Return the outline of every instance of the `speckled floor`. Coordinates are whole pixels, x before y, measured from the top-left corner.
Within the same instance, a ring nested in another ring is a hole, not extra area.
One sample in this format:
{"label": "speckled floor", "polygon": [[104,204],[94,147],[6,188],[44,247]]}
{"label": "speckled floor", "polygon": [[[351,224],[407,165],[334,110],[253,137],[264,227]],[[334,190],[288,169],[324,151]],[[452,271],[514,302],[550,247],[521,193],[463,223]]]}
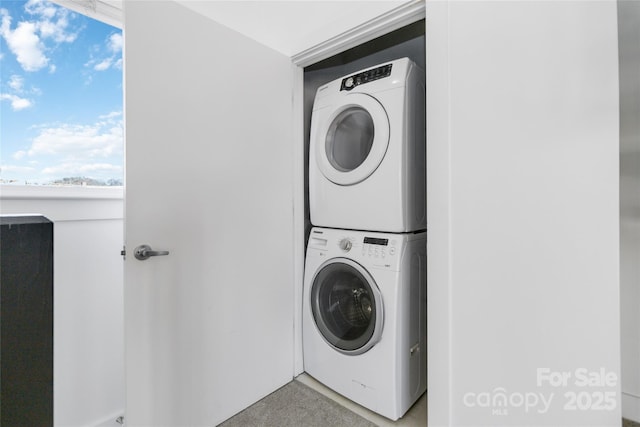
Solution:
{"label": "speckled floor", "polygon": [[219,425],[219,427],[328,427],[334,426],[367,427],[376,427],[372,423],[298,381],[295,380],[286,385],[240,413]]}
{"label": "speckled floor", "polygon": [[[426,395],[424,395],[402,419],[392,422],[371,412],[340,396],[325,387],[304,373],[296,379],[230,419],[219,425],[219,427],[340,427],[346,426],[353,427],[398,426],[402,427],[427,426]],[[624,419],[621,423],[622,427],[640,427],[640,423]]]}
{"label": "speckled floor", "polygon": [[427,423],[426,395],[422,396],[414,406],[400,420],[393,422],[352,402],[329,389],[306,374],[302,374],[293,381],[223,423],[219,427],[328,427],[334,426],[345,427],[425,427]]}

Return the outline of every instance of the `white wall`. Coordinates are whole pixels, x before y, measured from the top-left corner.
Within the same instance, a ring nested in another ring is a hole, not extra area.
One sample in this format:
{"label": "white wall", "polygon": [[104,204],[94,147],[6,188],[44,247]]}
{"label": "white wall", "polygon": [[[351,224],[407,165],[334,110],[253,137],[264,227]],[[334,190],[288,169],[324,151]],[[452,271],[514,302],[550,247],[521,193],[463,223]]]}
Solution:
{"label": "white wall", "polygon": [[621,279],[621,317],[622,347],[622,412],[624,417],[640,422],[640,229],[640,48],[640,1],[618,1],[620,61],[620,165],[621,169],[620,196]]}
{"label": "white wall", "polygon": [[[429,426],[454,425],[581,425],[620,426],[620,390],[618,150],[618,72],[616,2],[452,2],[427,2],[427,30],[429,257]],[[566,385],[551,386],[547,380],[538,381],[539,368],[568,375]],[[580,382],[581,367],[598,378],[601,368],[608,379],[603,386],[583,386]],[[504,407],[490,400],[505,395],[511,399]],[[526,408],[521,404],[525,397],[539,406]],[[541,396],[550,401],[548,409],[542,405]],[[581,401],[571,406],[571,393]],[[600,397],[603,409],[595,409]]]}
{"label": "white wall", "polygon": [[40,213],[54,222],[54,423],[55,427],[95,426],[114,419],[124,413],[123,317],[123,263],[120,254],[123,238],[123,212],[122,189],[58,188],[3,186],[0,192],[0,214]]}

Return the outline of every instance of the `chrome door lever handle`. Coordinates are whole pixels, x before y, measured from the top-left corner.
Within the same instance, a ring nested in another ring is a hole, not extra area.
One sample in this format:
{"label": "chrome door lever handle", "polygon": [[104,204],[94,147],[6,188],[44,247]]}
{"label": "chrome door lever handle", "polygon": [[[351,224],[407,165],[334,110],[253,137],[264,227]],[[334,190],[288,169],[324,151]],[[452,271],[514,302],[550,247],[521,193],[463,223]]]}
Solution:
{"label": "chrome door lever handle", "polygon": [[153,251],[151,247],[147,245],[140,245],[134,249],[134,254],[135,258],[142,261],[147,259],[152,256],[162,256],[169,255],[169,251]]}

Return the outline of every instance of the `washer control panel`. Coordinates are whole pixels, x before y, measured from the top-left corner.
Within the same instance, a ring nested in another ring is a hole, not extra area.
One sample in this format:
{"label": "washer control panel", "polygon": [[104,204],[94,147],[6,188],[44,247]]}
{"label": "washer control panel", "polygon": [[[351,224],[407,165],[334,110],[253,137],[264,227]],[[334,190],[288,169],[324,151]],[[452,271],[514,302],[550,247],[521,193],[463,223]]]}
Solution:
{"label": "washer control panel", "polygon": [[344,90],[349,91],[359,85],[371,82],[382,78],[387,77],[391,74],[392,64],[388,64],[382,66],[367,70],[344,78],[341,84],[340,91]]}
{"label": "washer control panel", "polygon": [[374,258],[378,258],[383,259],[396,254],[396,244],[395,240],[390,240],[386,238],[382,238],[364,237],[362,248],[362,255],[367,257]]}

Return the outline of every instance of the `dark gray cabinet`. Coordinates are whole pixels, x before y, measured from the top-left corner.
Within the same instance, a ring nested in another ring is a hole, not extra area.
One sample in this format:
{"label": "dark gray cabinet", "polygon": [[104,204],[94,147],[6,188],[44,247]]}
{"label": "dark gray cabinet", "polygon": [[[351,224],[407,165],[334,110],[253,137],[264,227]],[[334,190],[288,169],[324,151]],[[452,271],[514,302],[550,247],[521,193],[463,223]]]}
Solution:
{"label": "dark gray cabinet", "polygon": [[13,217],[0,217],[0,423],[2,427],[53,426],[53,223],[42,216],[17,216]]}

